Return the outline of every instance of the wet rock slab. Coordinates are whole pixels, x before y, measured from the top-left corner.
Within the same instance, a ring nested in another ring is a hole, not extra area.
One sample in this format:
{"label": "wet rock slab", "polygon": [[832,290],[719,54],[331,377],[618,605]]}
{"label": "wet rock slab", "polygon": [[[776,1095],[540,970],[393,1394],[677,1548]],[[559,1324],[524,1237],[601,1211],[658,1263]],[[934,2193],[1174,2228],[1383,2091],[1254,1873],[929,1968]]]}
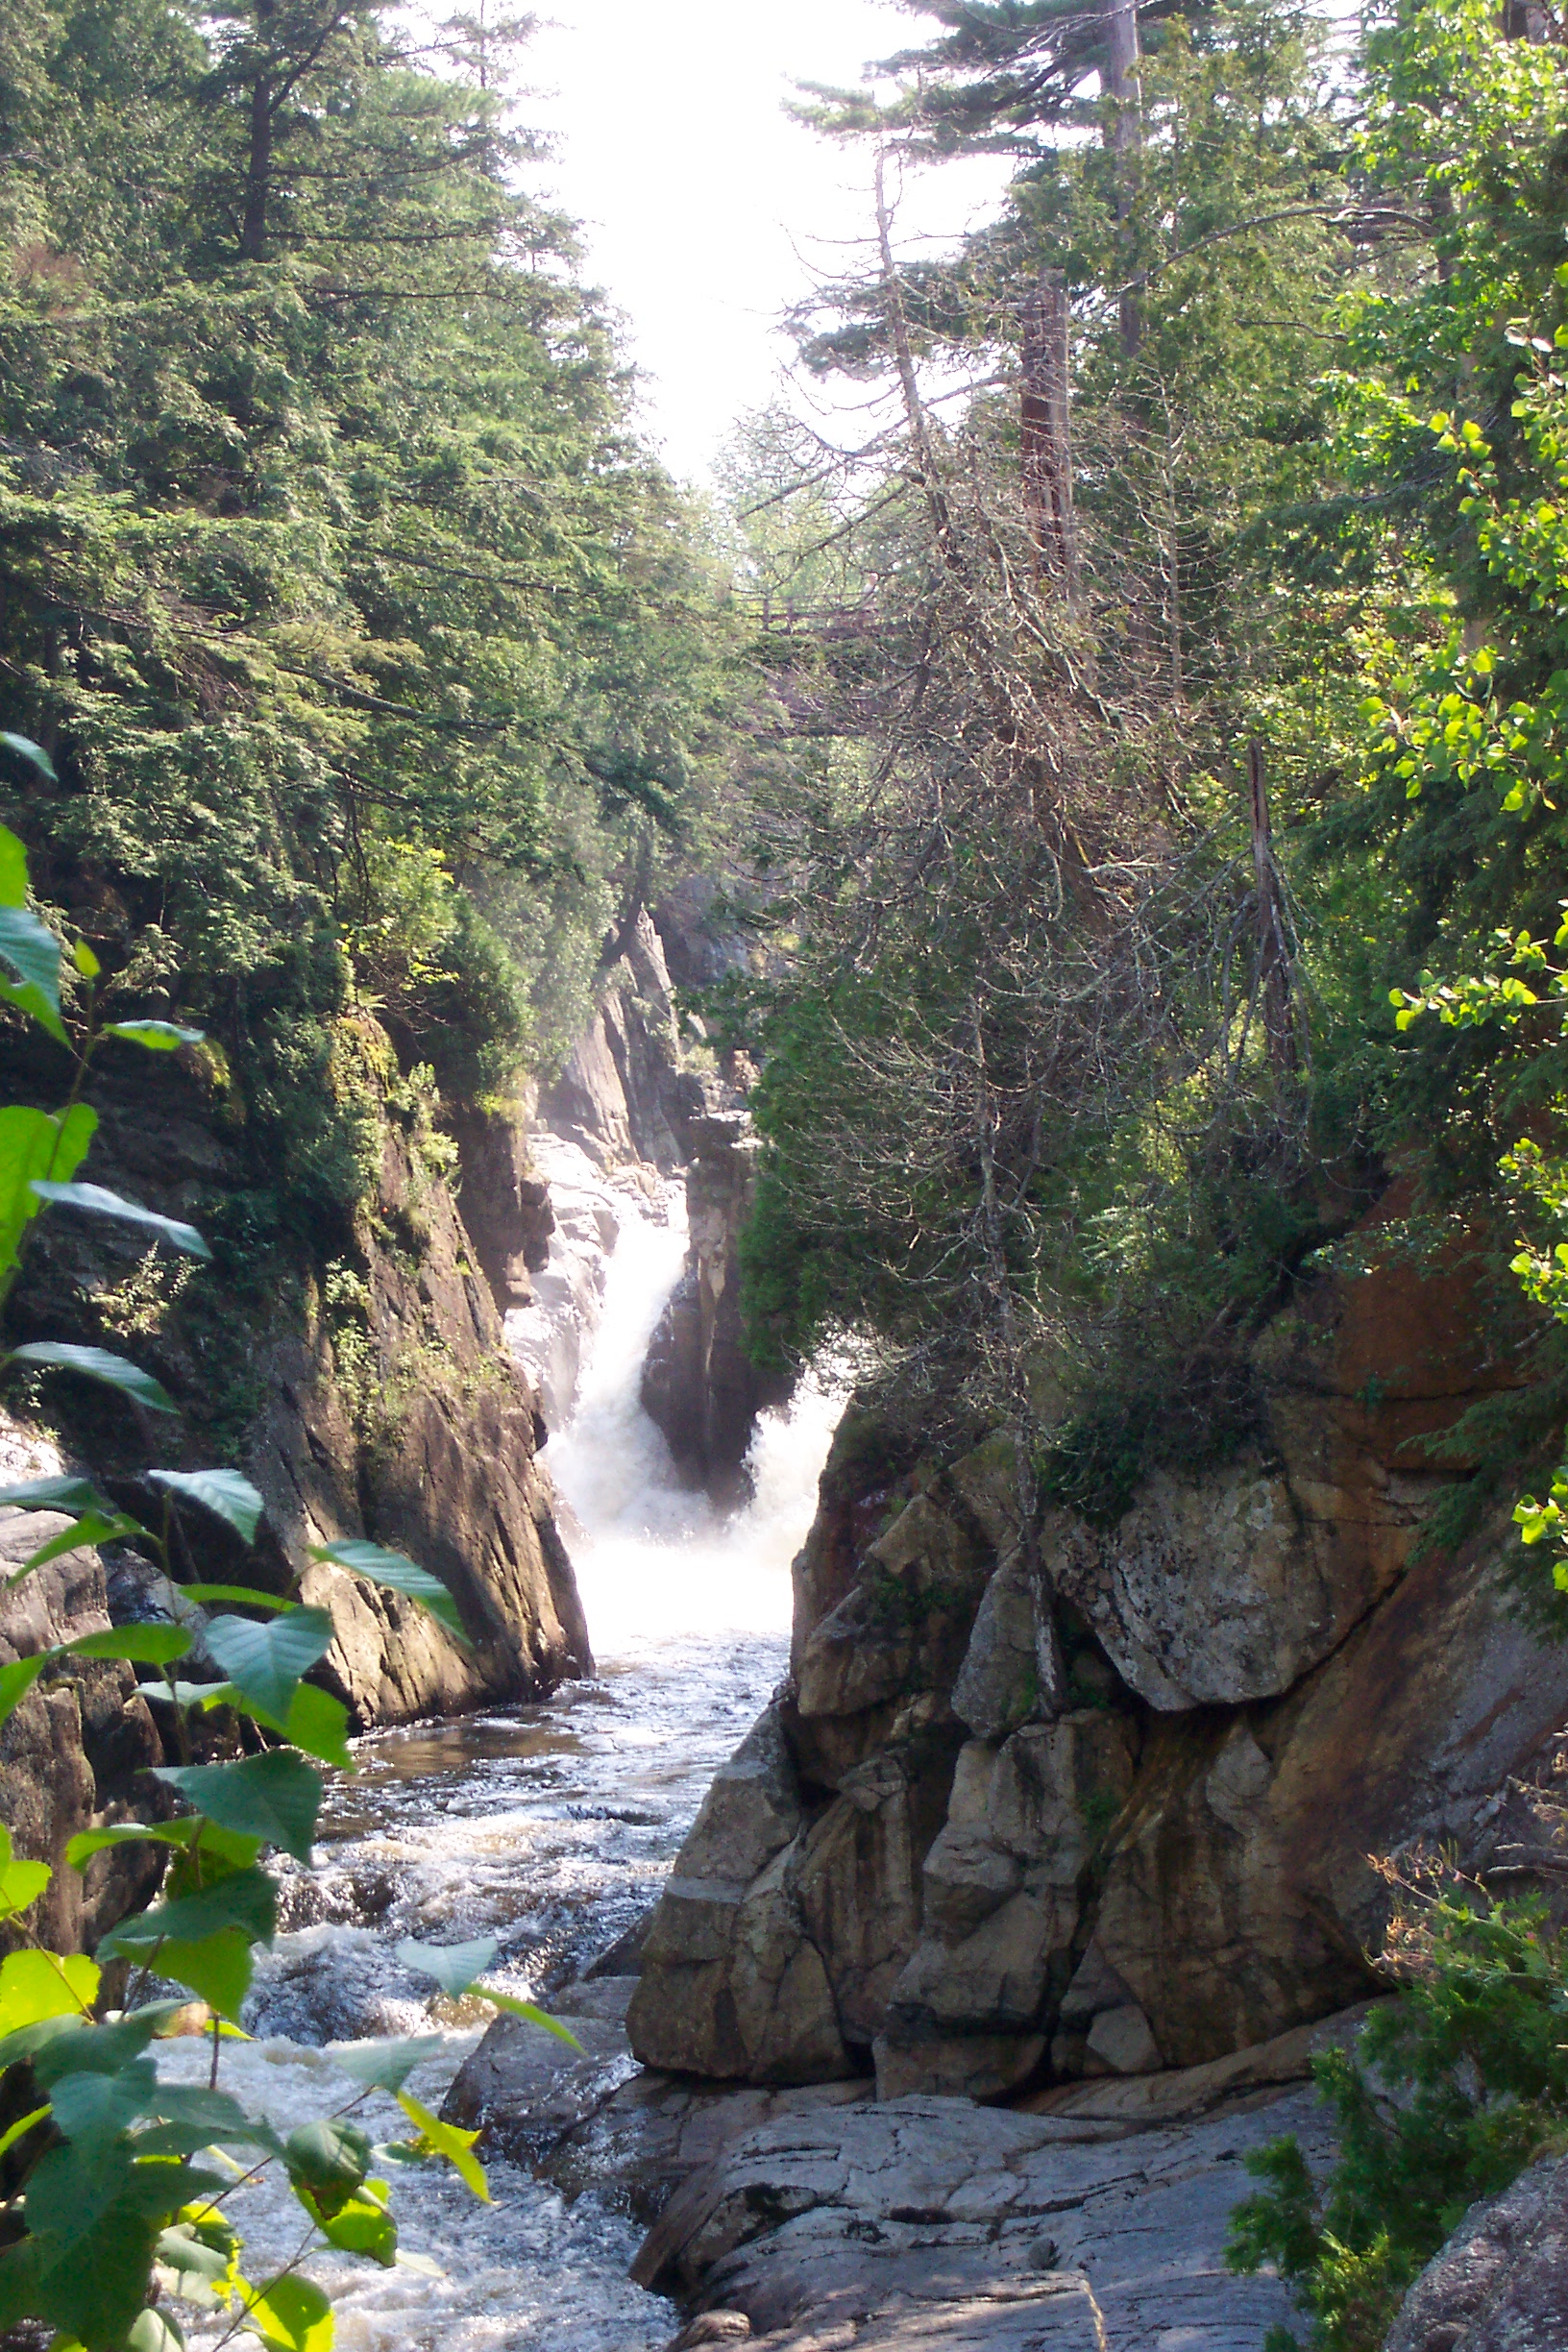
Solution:
{"label": "wet rock slab", "polygon": [[678,2189],[646,2242],[632,2274],[644,2285],[744,2315],[772,2352],[871,2352],[871,2347],[984,2347],[984,2352],[1141,2352],[1179,2344],[1184,2352],[1256,2352],[1268,2327],[1290,2317],[1285,2291],[1273,2278],[1236,2278],[1223,2265],[1229,2215],[1249,2188],[1244,2157],[1284,2131],[1296,2131],[1309,2156],[1327,2154],[1322,2115],[1310,2091],[1255,2092],[1233,2112],[1193,2124],[1131,2132],[1115,2121],[1020,2114],[922,2095],[776,2119],[727,2143],[715,2161]]}

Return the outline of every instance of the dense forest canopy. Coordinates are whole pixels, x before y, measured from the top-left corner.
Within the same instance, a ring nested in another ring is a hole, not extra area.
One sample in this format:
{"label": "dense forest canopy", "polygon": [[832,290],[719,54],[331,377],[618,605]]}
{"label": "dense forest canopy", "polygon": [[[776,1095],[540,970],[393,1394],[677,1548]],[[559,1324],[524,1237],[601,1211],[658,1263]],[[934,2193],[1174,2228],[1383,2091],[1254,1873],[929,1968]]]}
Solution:
{"label": "dense forest canopy", "polygon": [[325,0],[257,0],[210,12],[150,0],[21,0],[0,60],[0,648],[7,723],[52,752],[58,785],[8,764],[7,805],[34,850],[37,888],[89,933],[114,980],[205,1023],[229,1059],[282,1211],[307,1218],[353,1203],[361,1147],[334,1025],[350,1000],[382,1011],[404,1057],[458,1096],[505,1095],[521,1069],[558,1063],[589,1011],[600,949],[633,875],[646,890],[668,843],[693,853],[736,706],[736,679],[699,535],[632,429],[630,383],[600,304],[582,286],[572,228],[527,194],[531,147],[505,100],[520,25],[455,20],[423,41],[387,9]]}
{"label": "dense forest canopy", "polygon": [[[874,453],[846,465],[796,428],[800,566],[838,565],[838,606],[776,655],[813,756],[760,800],[759,845],[778,923],[803,945],[786,980],[737,992],[732,1017],[767,1065],[758,1108],[772,1155],[748,1250],[759,1343],[807,1352],[833,1329],[877,1334],[886,1377],[927,1423],[1017,1413],[1055,1492],[1114,1518],[1151,1460],[1194,1460],[1253,1432],[1252,1338],[1304,1273],[1356,1257],[1358,1221],[1402,1177],[1380,1244],[1426,1256],[1460,1230],[1482,1240],[1496,1290],[1495,1344],[1525,1384],[1455,1448],[1483,1461],[1443,1525],[1537,1450],[1562,1412],[1554,1334],[1523,1308],[1511,1265],[1523,1233],[1550,1243],[1560,1060],[1549,978],[1563,883],[1559,663],[1564,84],[1553,21],[1448,0],[1372,11],[1362,33],[1266,0],[1183,11],[935,4],[933,37],[889,61],[902,94],[814,91],[807,108],[826,134],[878,150],[883,218],[866,267],[822,285],[796,318],[807,367],[886,389],[894,414]],[[1018,159],[1005,209],[945,260],[898,263],[893,216],[903,164],[983,145]],[[758,576],[788,610],[781,427],[752,441]],[[1538,943],[1532,969],[1506,977],[1520,934]]]}

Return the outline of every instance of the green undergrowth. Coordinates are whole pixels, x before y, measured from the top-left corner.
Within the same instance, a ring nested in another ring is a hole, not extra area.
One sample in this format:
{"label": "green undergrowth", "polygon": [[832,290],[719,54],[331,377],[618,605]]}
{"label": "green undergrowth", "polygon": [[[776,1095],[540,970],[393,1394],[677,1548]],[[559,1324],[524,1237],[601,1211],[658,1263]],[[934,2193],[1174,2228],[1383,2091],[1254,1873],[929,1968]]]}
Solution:
{"label": "green undergrowth", "polygon": [[1568,2147],[1568,1935],[1533,1901],[1504,1903],[1448,1875],[1433,1893],[1420,1887],[1414,1918],[1396,1921],[1389,1950],[1408,1977],[1395,2002],[1371,2015],[1354,2050],[1332,2049],[1312,2062],[1318,2092],[1333,2113],[1337,2155],[1326,2178],[1316,2180],[1293,2134],[1248,2158],[1248,2168],[1262,2185],[1234,2212],[1228,2261],[1241,2272],[1273,2265],[1296,2294],[1306,2332],[1277,2326],[1265,2339],[1264,2352],[1378,2352],[1408,2288],[1474,2203],[1506,2189],[1535,2157]]}

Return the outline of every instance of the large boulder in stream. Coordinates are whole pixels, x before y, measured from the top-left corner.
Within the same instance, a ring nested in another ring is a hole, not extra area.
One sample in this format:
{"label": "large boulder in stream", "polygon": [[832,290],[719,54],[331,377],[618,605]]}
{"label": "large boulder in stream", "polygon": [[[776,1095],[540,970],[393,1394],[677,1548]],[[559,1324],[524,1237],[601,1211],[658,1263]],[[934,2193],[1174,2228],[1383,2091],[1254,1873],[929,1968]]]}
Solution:
{"label": "large boulder in stream", "polygon": [[1389,1891],[1368,1857],[1441,1843],[1484,1869],[1514,1799],[1568,1723],[1568,1650],[1538,1641],[1520,1612],[1506,1508],[1452,1552],[1419,1541],[1454,1460],[1435,1465],[1423,1443],[1518,1375],[1507,1346],[1493,1360],[1467,1265],[1453,1254],[1433,1272],[1399,1258],[1368,1276],[1306,1278],[1252,1352],[1259,1414],[1249,1442],[1221,1460],[1151,1476],[1115,1525],[1095,1525],[1060,1507],[1031,1514],[1004,1434],[945,1461],[864,1413],[848,1416],[823,1476],[818,1518],[796,1567],[792,1675],[767,1718],[768,1775],[733,1783],[729,1810],[700,1822],[653,1920],[630,2030],[645,2060],[757,2085],[847,2076],[874,2063],[881,2095],[1014,2097],[1082,2079],[1148,2080],[1265,2044],[1366,1996]]}

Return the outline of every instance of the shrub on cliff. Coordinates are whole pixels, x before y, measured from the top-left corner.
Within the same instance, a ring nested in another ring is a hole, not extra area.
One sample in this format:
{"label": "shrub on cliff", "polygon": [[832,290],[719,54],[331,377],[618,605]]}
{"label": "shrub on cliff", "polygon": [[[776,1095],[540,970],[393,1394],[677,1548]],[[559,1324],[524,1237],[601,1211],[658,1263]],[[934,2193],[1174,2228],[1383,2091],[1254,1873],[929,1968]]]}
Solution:
{"label": "shrub on cliff", "polygon": [[[1233,2267],[1250,2272],[1270,2262],[1291,2285],[1309,2320],[1312,2352],[1378,2352],[1405,2291],[1474,2201],[1505,2189],[1539,2153],[1568,2137],[1568,1932],[1549,1924],[1538,1905],[1493,1902],[1479,1889],[1455,1882],[1436,1893],[1392,1948],[1413,1974],[1394,2005],[1370,2017],[1355,2051],[1335,2049],[1314,2060],[1313,2076],[1335,2116],[1339,2156],[1325,2182],[1314,2181],[1294,2136],[1279,2139],[1247,2162],[1266,2186],[1236,2210],[1229,2258]],[[1270,2331],[1264,2352],[1289,2352],[1301,2340],[1286,2328]]]}

